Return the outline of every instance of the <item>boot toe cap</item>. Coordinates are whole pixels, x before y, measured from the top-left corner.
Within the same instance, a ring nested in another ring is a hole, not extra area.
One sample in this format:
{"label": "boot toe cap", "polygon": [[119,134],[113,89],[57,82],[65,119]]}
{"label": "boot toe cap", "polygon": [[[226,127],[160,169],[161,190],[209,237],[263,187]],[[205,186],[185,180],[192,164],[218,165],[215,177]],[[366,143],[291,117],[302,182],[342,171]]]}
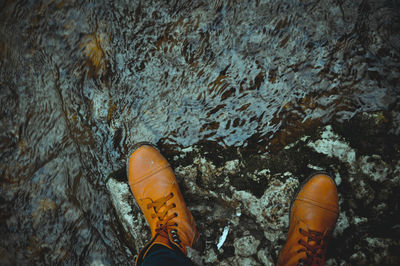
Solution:
{"label": "boot toe cap", "polygon": [[297,199],[306,199],[317,202],[320,204],[336,210],[338,209],[338,195],[336,185],[333,179],[327,175],[323,174],[318,174],[311,177],[308,181],[302,188],[297,197]]}
{"label": "boot toe cap", "polygon": [[162,169],[169,166],[167,161],[156,148],[148,144],[144,144],[135,149],[130,155],[128,161],[127,167],[128,177],[130,183],[135,183],[141,179],[145,177],[150,175],[159,169]]}

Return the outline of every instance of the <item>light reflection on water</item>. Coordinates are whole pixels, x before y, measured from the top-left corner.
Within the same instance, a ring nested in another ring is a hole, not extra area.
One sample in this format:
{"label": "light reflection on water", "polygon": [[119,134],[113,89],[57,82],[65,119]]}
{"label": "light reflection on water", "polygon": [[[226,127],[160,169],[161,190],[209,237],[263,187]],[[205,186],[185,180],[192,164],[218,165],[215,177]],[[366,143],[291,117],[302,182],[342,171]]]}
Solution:
{"label": "light reflection on water", "polygon": [[397,100],[399,84],[399,1],[319,1],[308,3],[289,1],[253,1],[242,3],[235,1],[130,1],[92,1],[85,3],[70,1],[7,1],[0,3],[1,167],[1,254],[15,262],[74,263],[90,263],[94,261],[125,263],[132,261],[133,255],[124,242],[103,182],[108,174],[123,165],[125,156],[134,142],[145,140],[156,142],[161,140],[186,147],[202,140],[216,141],[222,145],[243,146],[259,143],[258,148],[267,148],[271,143],[280,147],[293,140],[304,128],[350,118],[358,112],[386,110]]}

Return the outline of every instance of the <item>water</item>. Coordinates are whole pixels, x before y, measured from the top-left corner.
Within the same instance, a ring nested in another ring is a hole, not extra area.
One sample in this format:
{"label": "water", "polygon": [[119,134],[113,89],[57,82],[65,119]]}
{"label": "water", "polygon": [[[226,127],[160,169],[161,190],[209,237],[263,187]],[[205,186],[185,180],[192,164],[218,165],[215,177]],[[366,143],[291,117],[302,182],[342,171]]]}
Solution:
{"label": "water", "polygon": [[399,1],[318,1],[305,3],[297,1],[213,1],[58,1],[0,1],[0,57],[1,141],[0,230],[2,237],[0,253],[4,263],[85,264],[100,262],[107,264],[130,264],[135,254],[126,244],[105,186],[105,181],[110,173],[123,167],[128,152],[133,143],[144,140],[186,146],[202,141],[214,141],[223,146],[254,147],[254,150],[279,150],[307,129],[336,121],[346,121],[361,112],[390,111],[399,99],[400,22]]}

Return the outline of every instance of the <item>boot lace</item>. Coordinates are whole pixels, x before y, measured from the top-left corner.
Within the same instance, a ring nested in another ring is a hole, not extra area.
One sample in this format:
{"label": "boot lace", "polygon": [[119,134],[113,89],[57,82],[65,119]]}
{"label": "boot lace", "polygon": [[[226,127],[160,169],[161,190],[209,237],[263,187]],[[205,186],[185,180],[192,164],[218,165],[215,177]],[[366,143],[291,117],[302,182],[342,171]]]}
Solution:
{"label": "boot lace", "polygon": [[306,253],[306,257],[298,260],[300,264],[309,265],[323,265],[324,250],[326,246],[326,240],[325,242],[326,233],[322,233],[317,231],[310,230],[304,230],[300,228],[299,233],[307,237],[307,242],[301,239],[297,242],[305,248],[297,250],[298,253],[304,252]]}
{"label": "boot lace", "polygon": [[[168,238],[168,231],[171,227],[175,227],[175,229],[170,230],[172,237],[173,242],[174,242],[181,247],[181,241],[178,235],[178,231],[176,228],[178,224],[172,220],[179,215],[175,212],[168,215],[168,211],[176,207],[175,203],[167,204],[167,201],[173,198],[175,194],[171,193],[150,203],[147,204],[147,209],[153,208],[155,212],[150,216],[154,219],[157,218],[157,222],[155,231],[158,235],[162,235]],[[162,207],[164,209],[161,211]]]}

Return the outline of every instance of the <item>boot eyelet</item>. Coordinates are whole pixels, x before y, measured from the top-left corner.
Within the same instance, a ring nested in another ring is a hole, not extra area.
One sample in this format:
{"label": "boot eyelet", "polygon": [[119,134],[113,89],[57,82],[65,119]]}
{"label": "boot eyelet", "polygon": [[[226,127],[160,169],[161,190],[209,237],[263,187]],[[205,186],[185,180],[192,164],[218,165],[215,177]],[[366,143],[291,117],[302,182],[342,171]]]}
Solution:
{"label": "boot eyelet", "polygon": [[175,217],[179,216],[178,215],[178,213],[175,213]]}
{"label": "boot eyelet", "polygon": [[174,202],[172,205],[175,209],[176,205]]}
{"label": "boot eyelet", "polygon": [[173,198],[174,195],[171,191],[170,196],[172,196]]}

